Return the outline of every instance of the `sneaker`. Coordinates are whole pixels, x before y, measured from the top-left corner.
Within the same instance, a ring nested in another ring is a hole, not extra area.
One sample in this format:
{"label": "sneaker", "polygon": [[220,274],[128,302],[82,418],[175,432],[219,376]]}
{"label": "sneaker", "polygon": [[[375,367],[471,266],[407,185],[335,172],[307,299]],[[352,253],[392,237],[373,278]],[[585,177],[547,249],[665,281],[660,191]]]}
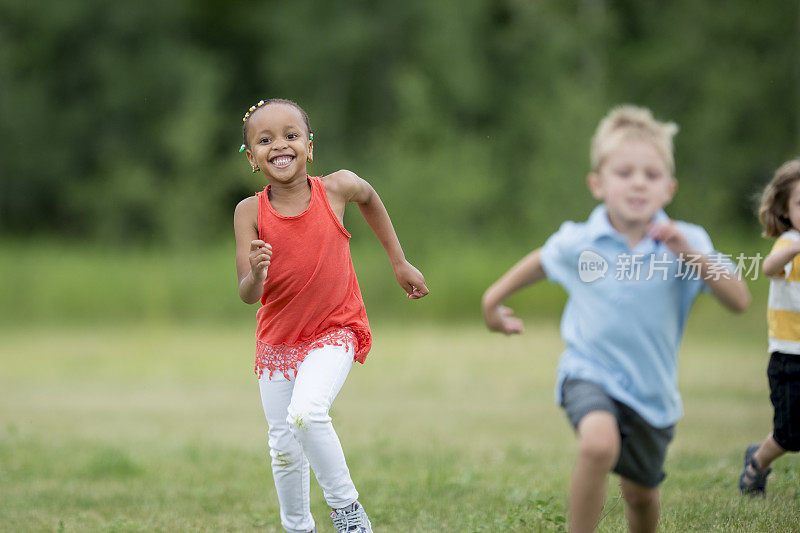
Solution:
{"label": "sneaker", "polygon": [[360,503],[357,501],[345,508],[335,509],[331,512],[331,518],[336,531],[340,533],[373,533],[370,522],[366,513]]}
{"label": "sneaker", "polygon": [[[739,479],[739,489],[743,495],[766,497],[766,488],[767,476],[771,473],[771,468],[764,470],[760,470],[754,458],[754,454],[759,448],[760,444],[753,444],[747,448],[744,458],[744,466]],[[748,472],[748,466],[750,467],[755,474]]]}

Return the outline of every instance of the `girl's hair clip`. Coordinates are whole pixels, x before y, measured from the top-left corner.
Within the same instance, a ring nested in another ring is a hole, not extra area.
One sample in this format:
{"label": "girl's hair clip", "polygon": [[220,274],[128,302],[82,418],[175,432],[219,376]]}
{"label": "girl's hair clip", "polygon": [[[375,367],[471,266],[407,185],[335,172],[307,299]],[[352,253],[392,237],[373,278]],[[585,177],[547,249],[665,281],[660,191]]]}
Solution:
{"label": "girl's hair clip", "polygon": [[244,150],[245,152],[246,147],[245,143],[244,145],[243,143],[239,149],[239,153],[243,152]]}

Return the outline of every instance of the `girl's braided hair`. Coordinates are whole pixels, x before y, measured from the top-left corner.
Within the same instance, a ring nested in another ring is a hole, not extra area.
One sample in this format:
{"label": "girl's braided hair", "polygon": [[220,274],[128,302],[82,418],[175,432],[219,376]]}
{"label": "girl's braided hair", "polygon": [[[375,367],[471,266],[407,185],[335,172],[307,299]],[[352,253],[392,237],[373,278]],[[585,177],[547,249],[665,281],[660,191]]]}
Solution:
{"label": "girl's braided hair", "polygon": [[243,141],[243,147],[249,148],[247,133],[248,133],[249,118],[258,110],[271,104],[282,104],[291,106],[299,111],[305,123],[309,134],[311,134],[310,122],[307,114],[301,106],[295,102],[287,99],[276,98],[265,100],[261,100],[255,105],[250,107],[243,117],[242,133]]}

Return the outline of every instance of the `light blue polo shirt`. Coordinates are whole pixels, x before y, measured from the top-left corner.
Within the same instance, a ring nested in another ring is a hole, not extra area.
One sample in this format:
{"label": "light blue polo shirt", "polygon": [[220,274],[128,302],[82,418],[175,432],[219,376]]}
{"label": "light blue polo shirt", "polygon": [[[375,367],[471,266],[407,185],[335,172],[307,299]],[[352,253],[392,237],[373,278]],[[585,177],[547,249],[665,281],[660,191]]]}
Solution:
{"label": "light blue polo shirt", "polygon": [[[692,259],[680,260],[664,244],[645,237],[632,250],[625,239],[609,222],[605,204],[594,209],[587,221],[582,223],[566,222],[547,240],[542,249],[541,260],[548,279],[563,286],[569,296],[561,320],[561,335],[567,347],[561,356],[557,372],[556,401],[561,405],[561,387],[566,378],[577,378],[597,383],[613,398],[629,406],[654,427],[667,427],[675,424],[682,414],[682,404],[677,385],[677,354],[689,311],[698,294],[705,286]],[[706,255],[714,253],[712,242],[704,229],[697,225],[676,221],[677,226],[694,250]],[[659,211],[653,221],[668,221],[666,213]]]}

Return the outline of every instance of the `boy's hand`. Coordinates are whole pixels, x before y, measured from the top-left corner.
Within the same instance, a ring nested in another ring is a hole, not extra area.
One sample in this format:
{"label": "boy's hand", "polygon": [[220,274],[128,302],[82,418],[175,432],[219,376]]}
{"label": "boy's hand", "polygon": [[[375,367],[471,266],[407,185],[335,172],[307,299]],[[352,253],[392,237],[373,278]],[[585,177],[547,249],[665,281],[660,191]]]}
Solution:
{"label": "boy's hand", "polygon": [[394,272],[397,280],[400,285],[407,293],[408,298],[413,299],[419,299],[427,295],[429,291],[427,287],[423,276],[418,269],[417,269],[407,261],[403,260],[402,262],[393,267]]}
{"label": "boy's hand", "polygon": [[648,236],[654,240],[663,242],[675,255],[680,257],[683,254],[687,254],[692,251],[689,242],[681,232],[677,228],[674,222],[670,221],[651,224],[647,232]]}
{"label": "boy's hand", "polygon": [[250,244],[249,261],[251,268],[252,277],[257,281],[262,281],[266,279],[269,265],[271,261],[272,250],[271,245],[261,240],[253,240]]}
{"label": "boy's hand", "polygon": [[507,335],[515,334],[519,334],[523,332],[523,324],[522,320],[513,316],[513,310],[503,305],[496,306],[484,309],[484,318],[490,330],[501,332]]}

